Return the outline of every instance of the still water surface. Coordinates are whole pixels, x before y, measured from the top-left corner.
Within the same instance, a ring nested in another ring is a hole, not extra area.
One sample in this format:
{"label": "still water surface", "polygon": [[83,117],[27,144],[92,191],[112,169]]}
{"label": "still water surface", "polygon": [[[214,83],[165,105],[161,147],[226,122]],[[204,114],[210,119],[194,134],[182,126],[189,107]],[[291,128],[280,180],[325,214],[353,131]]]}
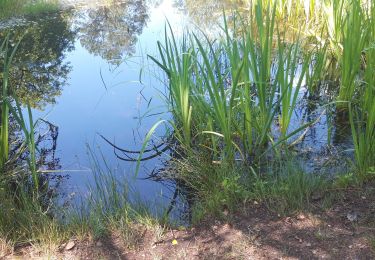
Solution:
{"label": "still water surface", "polygon": [[[42,15],[38,17],[17,19],[13,18],[0,23],[0,34],[4,35],[10,31],[18,38],[26,32],[15,61],[15,84],[24,104],[30,101],[35,108],[34,117],[44,119],[58,127],[56,145],[53,149],[54,166],[47,167],[46,170],[55,170],[70,177],[63,182],[62,190],[67,194],[87,192],[87,183],[93,180],[87,145],[98,154],[103,154],[107,163],[118,177],[129,179],[143,199],[157,201],[166,206],[173,194],[173,188],[150,180],[139,180],[149,175],[156,168],[163,168],[163,159],[158,158],[142,163],[141,171],[138,179],[134,181],[135,163],[118,160],[112,148],[99,135],[103,135],[118,146],[138,151],[148,130],[161,118],[168,118],[167,110],[162,100],[164,92],[163,75],[147,58],[147,54],[157,54],[157,40],[163,40],[166,21],[170,21],[177,39],[187,29],[191,30],[198,27],[212,34],[215,24],[223,9],[231,5],[223,1],[174,1],[170,0],[152,1],[129,0],[127,1],[63,1],[68,10],[54,14]],[[164,129],[159,129],[157,135],[162,136]]]}

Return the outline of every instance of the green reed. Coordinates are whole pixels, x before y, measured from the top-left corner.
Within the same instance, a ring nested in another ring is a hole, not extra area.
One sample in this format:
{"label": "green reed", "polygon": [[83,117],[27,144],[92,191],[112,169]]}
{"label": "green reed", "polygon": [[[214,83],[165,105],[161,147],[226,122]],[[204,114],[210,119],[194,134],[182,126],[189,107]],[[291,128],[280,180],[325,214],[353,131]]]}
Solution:
{"label": "green reed", "polygon": [[[297,33],[293,29],[290,35],[290,22],[284,22],[278,25],[278,33],[276,33],[277,14],[280,10],[279,2],[273,1],[266,2],[258,0],[251,7],[249,18],[234,16],[230,23],[224,13],[223,29],[224,37],[219,39],[211,39],[203,33],[186,33],[180,43],[176,40],[170,24],[163,43],[158,42],[159,56],[150,58],[165,71],[168,79],[169,95],[167,99],[174,121],[170,122],[181,145],[190,151],[203,149],[208,149],[212,158],[231,161],[238,155],[245,157],[264,154],[264,147],[273,141],[273,133],[271,129],[274,125],[276,114],[280,112],[278,119],[281,133],[281,137],[276,146],[286,141],[293,135],[304,129],[307,125],[297,126],[292,133],[288,132],[292,117],[296,107],[302,85],[306,84],[310,92],[316,92],[318,86],[322,81],[331,79],[326,77],[328,64],[335,64],[334,60],[339,59],[336,69],[341,77],[338,101],[351,101],[359,89],[361,72],[364,61],[363,51],[370,45],[368,34],[373,15],[370,8],[365,11],[361,5],[362,1],[346,1],[334,0],[329,3],[316,3],[308,7],[301,2],[298,6],[306,15],[310,11],[310,18],[326,21],[326,25],[318,25],[323,31],[310,42],[311,34],[304,31]],[[311,10],[323,12],[313,17]],[[328,35],[328,41],[321,40]],[[338,102],[339,107],[346,102]],[[302,30],[308,28],[302,25]]]}
{"label": "green reed", "polygon": [[[350,106],[349,114],[354,145],[355,157],[358,170],[361,178],[364,179],[370,174],[375,174],[375,40],[375,21],[368,18],[369,34],[372,41],[364,51],[365,68],[358,104],[355,103]],[[373,17],[375,13],[375,2],[372,2],[369,8],[369,17]]]}
{"label": "green reed", "polygon": [[257,1],[253,17],[251,17],[250,22],[255,24],[255,30],[249,29],[246,36],[245,53],[249,53],[249,62],[250,76],[255,86],[256,90],[257,102],[259,109],[259,113],[256,118],[257,130],[259,133],[258,143],[262,145],[266,143],[271,126],[276,110],[274,104],[277,89],[275,84],[271,84],[271,69],[274,34],[275,22],[275,12],[276,4],[272,5],[267,5],[265,13],[263,11],[263,6],[262,1]]}
{"label": "green reed", "polygon": [[[232,97],[231,102],[236,101],[236,107],[238,112],[241,111],[240,113],[241,118],[239,124],[236,125],[237,133],[240,137],[244,148],[244,153],[251,154],[253,147],[253,119],[254,115],[253,112],[255,104],[253,100],[252,89],[252,82],[250,78],[250,61],[248,58],[250,55],[248,45],[246,41],[246,34],[242,33],[239,40],[235,35],[237,31],[236,24],[236,19],[232,30],[229,29],[228,22],[224,13],[224,27],[225,39],[223,46],[229,62],[230,70],[230,75],[238,75],[236,91],[232,91]],[[240,19],[240,26],[247,27],[248,25],[243,24],[243,19]]]}
{"label": "green reed", "polygon": [[18,43],[9,55],[10,48],[9,35],[3,41],[0,47],[0,57],[3,61],[3,67],[1,71],[1,79],[2,83],[1,100],[0,134],[0,170],[2,170],[9,157],[9,106],[8,102],[9,96],[9,70],[18,45]]}
{"label": "green reed", "polygon": [[[338,97],[338,101],[351,101],[356,91],[356,79],[361,68],[362,60],[362,53],[366,45],[368,37],[368,27],[367,22],[364,18],[365,16],[359,1],[353,1],[351,4],[352,8],[348,9],[348,13],[345,20],[344,29],[342,29],[342,46],[343,50],[340,64],[341,66],[341,79]],[[346,103],[340,102],[341,106]]]}
{"label": "green reed", "polygon": [[359,175],[360,179],[365,179],[370,173],[373,174],[375,173],[375,127],[375,92],[374,85],[367,85],[366,89],[363,94],[367,96],[361,99],[359,107],[352,107],[350,104],[349,109],[350,121],[354,146],[355,157]]}
{"label": "green reed", "polygon": [[333,1],[328,1],[323,4],[322,12],[324,17],[324,21],[326,25],[327,31],[328,40],[330,45],[330,48],[334,56],[339,60],[342,53],[342,30],[344,27],[344,23],[346,4],[346,0],[331,0]]}
{"label": "green reed", "polygon": [[203,78],[204,86],[208,94],[209,99],[209,103],[205,103],[210,107],[210,116],[218,128],[218,131],[205,131],[202,133],[215,135],[223,138],[225,147],[224,146],[225,153],[228,158],[233,158],[233,152],[237,146],[233,141],[232,136],[234,130],[233,125],[233,121],[236,95],[239,77],[243,66],[243,62],[241,62],[234,68],[232,68],[232,72],[234,73],[230,79],[230,86],[226,86],[225,81],[227,78],[222,76],[229,72],[222,73],[222,65],[219,59],[222,54],[220,51],[215,50],[214,44],[205,36],[202,42],[195,34],[194,36],[195,42],[199,49],[199,53],[202,57],[202,62],[200,65],[201,75]]}
{"label": "green reed", "polygon": [[301,66],[299,63],[301,55],[300,50],[300,46],[297,39],[297,44],[285,47],[283,43],[279,40],[278,53],[278,70],[276,80],[277,83],[280,88],[281,107],[281,111],[280,115],[279,122],[281,133],[281,137],[285,138],[287,135],[292,116],[295,110],[298,97],[304,79],[309,67],[310,61],[310,57],[305,56]]}
{"label": "green reed", "polygon": [[306,84],[308,88],[311,93],[315,93],[318,89],[318,87],[325,78],[327,73],[328,56],[327,52],[328,48],[327,45],[322,46],[321,44],[318,44],[312,51],[307,54],[307,57],[311,57],[311,62],[310,66],[306,72]]}
{"label": "green reed", "polygon": [[[8,159],[9,149],[8,139],[9,131],[9,111],[6,102],[4,102],[5,98],[7,98],[8,92],[8,67],[7,62],[5,59],[3,66],[4,66],[2,70],[2,83],[1,110],[1,114],[0,143],[0,168],[2,169],[4,165]],[[0,49],[1,56],[3,56],[7,57],[5,47],[8,44],[6,39],[2,44],[0,48]]]}
{"label": "green reed", "polygon": [[[221,159],[230,161],[234,159],[235,154],[244,157],[262,152],[263,148],[272,137],[271,130],[276,114],[280,106],[282,111],[280,119],[283,138],[287,139],[287,131],[297,100],[299,91],[310,65],[310,58],[305,58],[300,66],[300,61],[302,57],[299,44],[287,46],[278,34],[275,34],[275,5],[267,7],[265,15],[262,1],[256,1],[254,14],[247,23],[243,18],[234,17],[233,26],[229,26],[227,19],[224,13],[223,33],[225,37],[219,41],[212,40],[202,32],[201,34],[186,33],[182,40],[181,45],[177,43],[170,25],[163,44],[158,41],[159,57],[149,57],[167,74],[168,82],[169,96],[167,100],[174,119],[172,124],[176,137],[184,148],[192,149],[207,148]],[[271,68],[275,57],[274,46],[278,46],[278,52],[276,57],[279,61],[275,79],[271,81]],[[278,38],[278,45],[274,43]],[[278,88],[281,92],[278,97]],[[314,79],[319,76],[314,74]]]}
{"label": "green reed", "polygon": [[[25,138],[25,143],[28,149],[29,157],[27,160],[29,168],[31,172],[34,186],[37,195],[38,193],[39,183],[39,179],[36,167],[37,163],[36,156],[36,147],[34,133],[35,124],[33,121],[32,113],[30,105],[27,106],[28,120],[24,118],[22,109],[17,97],[10,94],[11,93],[9,83],[9,73],[14,55],[15,55],[20,41],[11,49],[9,36],[7,36],[0,47],[0,53],[3,60],[2,79],[1,108],[0,149],[1,154],[0,163],[0,170],[4,167],[9,158],[9,116],[11,114],[21,128]],[[13,104],[13,103],[15,103],[15,108]]]}
{"label": "green reed", "polygon": [[165,29],[165,37],[164,44],[158,42],[159,55],[161,59],[159,62],[156,58],[149,56],[156,64],[164,70],[167,75],[169,83],[169,96],[168,100],[175,122],[175,133],[180,142],[188,147],[191,145],[191,137],[192,133],[191,126],[192,108],[190,99],[192,90],[191,89],[193,84],[192,77],[192,64],[194,60],[192,48],[188,44],[188,39],[184,38],[180,47],[177,43],[174,35],[169,24],[170,33],[170,37],[168,37],[167,26]]}
{"label": "green reed", "polygon": [[21,127],[25,140],[24,142],[27,148],[29,155],[27,159],[28,167],[31,173],[34,187],[35,194],[33,195],[38,195],[39,191],[39,174],[37,170],[37,160],[36,155],[37,149],[35,139],[35,126],[37,122],[34,122],[31,107],[30,105],[27,105],[27,119],[24,117],[22,109],[17,97],[13,97],[15,100],[15,109],[9,101],[8,106],[12,115],[15,119],[18,125]]}

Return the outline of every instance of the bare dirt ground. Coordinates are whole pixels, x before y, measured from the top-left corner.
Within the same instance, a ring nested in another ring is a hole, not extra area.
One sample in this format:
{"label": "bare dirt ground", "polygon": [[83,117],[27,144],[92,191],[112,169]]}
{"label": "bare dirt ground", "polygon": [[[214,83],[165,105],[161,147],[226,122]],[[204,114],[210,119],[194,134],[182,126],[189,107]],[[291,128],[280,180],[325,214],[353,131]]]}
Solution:
{"label": "bare dirt ground", "polygon": [[[346,192],[337,200],[329,210],[323,210],[317,206],[311,212],[302,212],[286,217],[282,217],[267,210],[265,206],[256,204],[249,206],[230,216],[224,221],[207,220],[199,226],[183,230],[166,230],[163,236],[157,237],[146,230],[142,234],[142,242],[134,249],[130,249],[116,234],[99,241],[75,241],[74,247],[68,250],[64,247],[51,258],[56,259],[375,259],[375,196],[374,187],[363,192],[354,189]],[[8,256],[4,259],[46,258],[25,249],[11,256]]]}

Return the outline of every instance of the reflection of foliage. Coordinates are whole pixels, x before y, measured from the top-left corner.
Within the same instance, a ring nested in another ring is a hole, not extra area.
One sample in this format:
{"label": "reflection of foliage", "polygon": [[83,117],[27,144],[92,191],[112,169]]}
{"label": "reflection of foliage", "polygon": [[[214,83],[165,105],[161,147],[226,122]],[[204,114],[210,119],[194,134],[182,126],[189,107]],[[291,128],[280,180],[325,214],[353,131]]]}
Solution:
{"label": "reflection of foliage", "polygon": [[[75,33],[70,30],[67,20],[61,12],[57,14],[28,22],[27,25],[15,26],[11,31],[11,38],[13,42],[17,42],[22,38],[13,61],[10,73],[10,84],[12,93],[16,95],[23,104],[29,103],[31,106],[40,108],[49,103],[55,103],[55,97],[61,95],[61,90],[71,69],[69,65],[63,62],[65,56],[65,52],[73,50],[73,45]],[[8,32],[0,31],[0,38],[4,38]]]}
{"label": "reflection of foliage", "polygon": [[79,25],[80,36],[81,44],[91,53],[99,56],[113,64],[118,64],[125,55],[132,55],[135,51],[135,45],[137,41],[137,36],[142,33],[143,28],[146,24],[148,17],[146,1],[140,0],[131,0],[120,3],[111,2],[113,3],[108,6],[103,6],[96,9],[90,10],[84,15],[83,20]]}
{"label": "reflection of foliage", "polygon": [[32,0],[34,1],[26,0],[0,0],[0,19],[12,17],[16,15],[35,14],[58,10],[58,4],[56,0]]}
{"label": "reflection of foliage", "polygon": [[[42,119],[38,119],[36,125],[35,134],[35,142],[37,149],[37,170],[56,170],[61,168],[59,158],[56,157],[57,140],[59,132],[59,128],[51,123]],[[22,166],[27,164],[27,160],[29,153],[24,138],[22,134],[21,128],[14,119],[12,116],[10,119],[10,138],[11,142],[10,153],[10,163],[13,163],[14,167]]]}
{"label": "reflection of foliage", "polygon": [[206,31],[209,31],[214,28],[217,27],[217,23],[222,21],[222,16],[223,10],[226,12],[231,12],[240,9],[245,6],[247,1],[241,0],[175,0],[175,6],[184,10],[193,22],[202,29]]}

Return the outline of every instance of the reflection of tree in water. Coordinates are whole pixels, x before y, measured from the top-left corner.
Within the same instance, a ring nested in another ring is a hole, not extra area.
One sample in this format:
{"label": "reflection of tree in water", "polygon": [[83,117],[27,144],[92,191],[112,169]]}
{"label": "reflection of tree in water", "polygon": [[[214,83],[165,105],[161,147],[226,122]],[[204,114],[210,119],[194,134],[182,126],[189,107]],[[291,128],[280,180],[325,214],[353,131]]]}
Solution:
{"label": "reflection of tree in water", "polygon": [[[69,24],[65,14],[59,13],[51,14],[42,18],[35,18],[31,21],[28,21],[27,25],[11,27],[10,34],[13,44],[22,39],[15,55],[10,72],[10,86],[12,94],[16,95],[23,104],[29,103],[33,107],[41,108],[49,103],[54,103],[56,97],[60,95],[71,68],[68,64],[64,62],[65,52],[73,50],[75,33],[70,30]],[[0,38],[4,38],[8,31],[0,31]]]}
{"label": "reflection of tree in water", "polygon": [[[10,68],[9,87],[9,93],[12,97],[16,97],[22,105],[28,104],[33,107],[42,108],[46,105],[55,102],[55,98],[61,94],[62,89],[66,82],[71,66],[64,61],[66,52],[73,50],[74,37],[76,33],[71,30],[68,18],[69,13],[55,13],[47,16],[28,18],[24,23],[15,25],[10,28],[0,30],[0,42],[8,35],[13,47],[16,43],[20,42]],[[25,142],[25,138],[17,122],[10,116],[10,134],[9,138],[10,148],[10,157],[6,166],[6,171],[10,180],[9,184],[17,186],[20,180],[24,180],[28,181],[30,177],[28,170],[27,161],[29,154],[28,147]],[[57,127],[43,120],[39,120],[35,127],[35,138],[37,149],[37,169],[43,171],[55,170],[60,168],[59,160],[55,155],[58,132]],[[40,174],[40,183],[42,187],[50,192],[49,180],[54,179],[59,179],[60,175]],[[0,86],[2,83],[1,73],[4,67],[0,67]],[[55,180],[54,185],[59,183]],[[4,62],[0,60],[0,65]]]}
{"label": "reflection of tree in water", "polygon": [[84,16],[82,22],[78,24],[79,28],[81,44],[91,53],[99,56],[113,64],[118,64],[125,55],[133,55],[135,52],[135,45],[137,41],[137,37],[141,34],[143,29],[146,24],[148,17],[146,1],[140,0],[130,0],[128,1],[112,1],[111,5],[99,7],[96,9],[89,10]]}
{"label": "reflection of tree in water", "polygon": [[187,13],[187,14],[194,23],[202,29],[208,32],[213,29],[217,27],[217,23],[222,21],[222,16],[223,10],[227,12],[231,12],[236,10],[240,11],[242,7],[245,7],[247,1],[241,0],[174,0],[174,6],[181,9]]}

